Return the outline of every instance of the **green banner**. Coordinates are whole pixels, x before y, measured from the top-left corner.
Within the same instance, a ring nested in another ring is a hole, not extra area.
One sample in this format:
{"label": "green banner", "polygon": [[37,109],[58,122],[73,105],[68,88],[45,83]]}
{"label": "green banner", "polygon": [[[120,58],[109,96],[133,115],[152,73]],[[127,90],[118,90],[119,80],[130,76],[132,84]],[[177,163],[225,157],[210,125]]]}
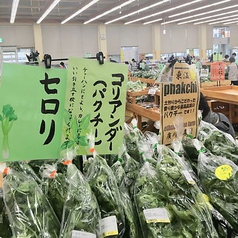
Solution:
{"label": "green banner", "polygon": [[38,159],[51,159],[59,158],[63,119],[65,96],[65,91],[67,80],[67,70],[57,69],[48,69],[38,66],[33,66],[9,63],[3,63],[2,72],[2,84],[0,90],[0,161],[12,161]]}
{"label": "green banner", "polygon": [[124,127],[125,109],[126,89],[128,69],[127,65],[107,62],[101,65],[95,60],[71,58],[70,57],[68,67],[68,76],[66,98],[62,142],[61,149],[65,150],[68,148],[77,148],[78,154],[89,154],[89,147],[87,139],[87,136],[90,131],[95,135],[95,148],[98,153],[103,154],[118,154],[118,148],[122,146],[123,141]]}

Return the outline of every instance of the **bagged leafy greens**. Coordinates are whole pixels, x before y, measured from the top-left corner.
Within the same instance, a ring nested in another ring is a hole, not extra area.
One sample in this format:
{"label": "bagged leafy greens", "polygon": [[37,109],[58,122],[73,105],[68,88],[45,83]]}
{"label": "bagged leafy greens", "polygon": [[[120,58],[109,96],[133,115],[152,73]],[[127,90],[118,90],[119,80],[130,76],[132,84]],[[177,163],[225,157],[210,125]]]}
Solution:
{"label": "bagged leafy greens", "polygon": [[35,238],[58,238],[60,226],[59,222],[53,210],[45,196],[35,180],[31,176],[27,176],[25,173],[16,171],[9,169],[7,174],[4,178],[3,183],[3,189],[4,199],[12,231],[14,237]]}
{"label": "bagged leafy greens", "polygon": [[73,232],[79,232],[84,233],[82,232],[88,233],[92,234],[96,237],[99,232],[98,229],[99,222],[101,217],[99,207],[95,196],[91,189],[89,184],[86,180],[81,172],[77,168],[73,163],[69,163],[67,169],[67,176],[68,186],[65,203],[64,205],[62,218],[61,227],[60,237],[64,238],[68,238],[72,236]]}
{"label": "bagged leafy greens", "polygon": [[122,165],[121,161],[118,161],[112,165],[112,171],[113,171],[117,181],[117,185],[118,185],[121,197],[122,206],[125,214],[125,230],[124,237],[131,238],[137,238],[138,236],[138,227],[137,214],[135,211],[133,204],[129,195],[129,192],[127,187],[126,184],[127,179],[126,174],[122,166]]}
{"label": "bagged leafy greens", "polygon": [[[215,209],[222,214],[222,215],[231,225],[235,230],[238,230],[238,222],[237,218],[238,210],[237,203],[238,205],[238,167],[232,161],[220,156],[216,156],[207,151],[208,152],[204,152],[197,146],[199,152],[198,165],[198,173],[201,184],[206,193],[209,198],[210,202]],[[196,139],[193,143],[197,144]]]}
{"label": "bagged leafy greens", "polygon": [[[112,238],[116,237],[120,238],[124,236],[123,235],[125,230],[125,219],[122,205],[121,201],[122,201],[116,179],[111,169],[107,164],[105,159],[100,156],[96,154],[90,165],[86,174],[86,177],[97,199],[100,208],[102,220],[100,222],[101,231],[103,237]],[[109,231],[108,230],[104,230],[105,224],[109,219],[113,224],[113,229]]]}
{"label": "bagged leafy greens", "polygon": [[223,156],[231,160],[236,164],[238,165],[238,145],[237,143],[231,135],[224,132],[218,129],[213,125],[209,123],[202,121],[201,122],[199,128],[198,138],[210,152],[214,154],[219,156]]}
{"label": "bagged leafy greens", "polygon": [[6,209],[3,199],[3,191],[1,187],[0,190],[0,238],[11,238],[12,236],[12,234],[9,222],[7,215]]}
{"label": "bagged leafy greens", "polygon": [[216,232],[213,226],[211,214],[209,209],[205,201],[201,192],[189,171],[190,167],[187,166],[185,161],[171,150],[167,147],[163,145],[158,145],[158,152],[159,156],[157,165],[156,167],[159,179],[163,184],[164,188],[166,192],[167,206],[169,210],[172,215],[171,221],[171,225],[173,229],[171,233],[171,237],[174,236],[179,235],[182,237],[218,237]]}
{"label": "bagged leafy greens", "polygon": [[61,222],[62,218],[64,204],[65,202],[68,189],[68,182],[66,178],[66,174],[60,173],[57,172],[57,166],[55,165],[44,164],[44,166],[40,169],[41,171],[42,177],[44,180],[45,193],[54,211],[57,216],[59,221]]}

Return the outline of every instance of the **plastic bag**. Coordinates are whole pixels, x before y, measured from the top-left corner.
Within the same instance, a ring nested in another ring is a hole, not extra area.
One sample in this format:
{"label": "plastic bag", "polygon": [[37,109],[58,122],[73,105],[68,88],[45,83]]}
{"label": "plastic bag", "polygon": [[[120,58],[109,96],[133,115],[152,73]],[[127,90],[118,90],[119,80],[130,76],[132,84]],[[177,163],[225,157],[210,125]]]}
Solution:
{"label": "plastic bag", "polygon": [[[220,156],[216,156],[208,152],[203,152],[197,144],[196,147],[200,153],[199,152],[198,165],[198,173],[201,184],[206,194],[209,198],[209,200],[213,207],[224,216],[224,217],[232,226],[236,230],[238,230],[238,222],[237,218],[238,210],[238,167],[232,161]],[[194,140],[195,145],[197,140]]]}
{"label": "plastic bag", "polygon": [[160,179],[164,186],[165,191],[167,191],[167,205],[172,215],[171,224],[173,228],[170,236],[181,235],[184,237],[218,237],[216,231],[213,226],[211,214],[209,209],[203,197],[203,195],[189,171],[190,171],[190,168],[184,160],[167,147],[163,145],[159,145],[158,148],[159,157],[158,159],[158,163],[156,167],[158,174],[159,179]]}
{"label": "plastic bag", "polygon": [[83,235],[88,235],[89,232],[92,237],[96,237],[99,232],[99,227],[98,227],[101,216],[100,217],[100,212],[96,197],[92,191],[89,184],[86,180],[81,172],[77,168],[73,163],[69,163],[67,169],[67,173],[68,189],[64,206],[61,227],[60,237],[65,238],[72,237],[72,234],[77,233],[81,233],[81,237],[85,237]]}
{"label": "plastic bag", "polygon": [[35,180],[32,177],[28,176],[22,172],[19,172],[9,169],[3,181],[3,188],[4,200],[7,210],[9,219],[11,226],[12,232],[14,237],[35,238],[58,238],[60,227],[59,222],[53,210],[45,196]]}
{"label": "plastic bag", "polygon": [[[103,237],[111,238],[114,237],[123,237],[125,229],[125,219],[123,209],[121,202],[121,198],[118,186],[117,185],[116,179],[111,169],[107,164],[105,159],[100,156],[96,154],[89,167],[85,176],[89,182],[90,185],[98,201],[101,213],[102,219],[100,222],[101,232]],[[105,230],[108,226],[107,227],[108,222],[113,226],[109,226],[109,230]]]}

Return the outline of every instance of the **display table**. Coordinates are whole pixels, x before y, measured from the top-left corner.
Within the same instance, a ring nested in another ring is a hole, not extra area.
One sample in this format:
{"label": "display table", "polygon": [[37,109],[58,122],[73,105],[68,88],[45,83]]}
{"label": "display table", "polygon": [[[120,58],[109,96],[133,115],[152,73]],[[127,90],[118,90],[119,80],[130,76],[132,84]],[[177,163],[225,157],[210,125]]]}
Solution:
{"label": "display table", "polygon": [[[238,86],[228,85],[230,86],[225,86],[211,87],[201,88],[201,91],[205,97],[214,101],[215,102],[217,101],[228,104],[228,116],[231,123],[238,123]],[[222,111],[222,108],[219,109],[221,109],[220,111],[224,113],[225,114],[227,114]]]}

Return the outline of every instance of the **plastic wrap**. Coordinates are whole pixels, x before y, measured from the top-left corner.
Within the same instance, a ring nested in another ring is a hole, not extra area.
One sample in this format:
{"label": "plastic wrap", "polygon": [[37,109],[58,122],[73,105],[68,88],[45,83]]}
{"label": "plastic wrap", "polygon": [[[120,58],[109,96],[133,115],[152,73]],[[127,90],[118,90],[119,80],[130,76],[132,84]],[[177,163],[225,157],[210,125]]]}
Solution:
{"label": "plastic wrap", "polygon": [[44,180],[45,193],[54,211],[57,216],[59,221],[61,222],[62,218],[63,211],[63,207],[66,199],[66,195],[68,190],[68,182],[65,174],[59,173],[57,171],[57,166],[55,165],[49,165],[45,164],[40,170],[41,170],[42,177]]}
{"label": "plastic wrap", "polygon": [[171,234],[171,236],[182,235],[182,237],[218,237],[216,231],[213,226],[211,214],[209,209],[203,197],[203,195],[189,171],[190,167],[186,165],[185,161],[171,150],[167,147],[163,145],[159,145],[158,148],[159,157],[157,166],[156,167],[160,181],[163,183],[164,187],[163,189],[167,192],[167,205],[172,216],[171,221],[171,227],[173,227]]}
{"label": "plastic wrap", "polygon": [[223,156],[231,160],[236,164],[238,165],[238,144],[230,134],[225,133],[220,130],[219,130],[213,125],[212,124],[201,121],[199,128],[199,131],[198,138],[210,152],[214,154],[219,156]]}
{"label": "plastic wrap", "polygon": [[122,163],[121,161],[117,161],[111,168],[116,178],[120,193],[121,197],[122,206],[124,211],[125,217],[125,225],[126,229],[125,230],[124,237],[131,238],[138,238],[138,225],[137,214],[130,197],[127,185],[127,177],[123,167],[122,168]]}
{"label": "plastic wrap", "polygon": [[232,161],[220,156],[216,156],[208,152],[202,152],[199,147],[196,148],[200,151],[198,161],[198,173],[201,184],[206,193],[209,198],[210,202],[217,211],[221,213],[224,217],[232,226],[236,230],[238,230],[238,219],[237,221],[238,208],[237,203],[238,205],[238,167]]}
{"label": "plastic wrap", "polygon": [[[112,238],[116,237],[120,238],[124,236],[123,235],[125,230],[125,219],[122,205],[121,200],[122,202],[116,179],[111,169],[107,164],[105,159],[98,155],[96,155],[86,173],[86,177],[98,201],[101,213],[102,219],[100,222],[101,231],[103,237]],[[113,226],[108,230],[101,229],[108,226],[104,224],[108,222],[108,219],[110,222],[110,226],[113,222]]]}
{"label": "plastic wrap", "polygon": [[171,234],[170,220],[171,218],[170,214],[167,208],[167,198],[166,191],[158,176],[155,168],[146,161],[140,171],[135,183],[134,197],[136,208],[138,214],[142,233],[139,238],[157,238],[172,237]]}
{"label": "plastic wrap", "polygon": [[3,192],[1,187],[0,190],[0,238],[11,238],[12,236],[12,234],[9,222],[6,211],[6,209],[3,199]]}
{"label": "plastic wrap", "polygon": [[[70,238],[74,232],[86,232],[85,237],[88,232],[92,237],[96,237],[99,232],[99,227],[98,227],[101,216],[100,217],[100,212],[96,197],[93,193],[89,184],[81,173],[73,163],[69,163],[67,167],[67,171],[68,189],[64,206],[62,219],[60,237],[65,238]],[[80,237],[84,237],[83,235]]]}
{"label": "plastic wrap", "polygon": [[18,172],[13,170],[9,170],[3,181],[3,188],[4,200],[7,210],[9,219],[11,226],[12,232],[14,237],[35,238],[58,238],[60,227],[59,222],[53,210],[45,196],[35,180],[32,177],[28,176],[22,172]]}

